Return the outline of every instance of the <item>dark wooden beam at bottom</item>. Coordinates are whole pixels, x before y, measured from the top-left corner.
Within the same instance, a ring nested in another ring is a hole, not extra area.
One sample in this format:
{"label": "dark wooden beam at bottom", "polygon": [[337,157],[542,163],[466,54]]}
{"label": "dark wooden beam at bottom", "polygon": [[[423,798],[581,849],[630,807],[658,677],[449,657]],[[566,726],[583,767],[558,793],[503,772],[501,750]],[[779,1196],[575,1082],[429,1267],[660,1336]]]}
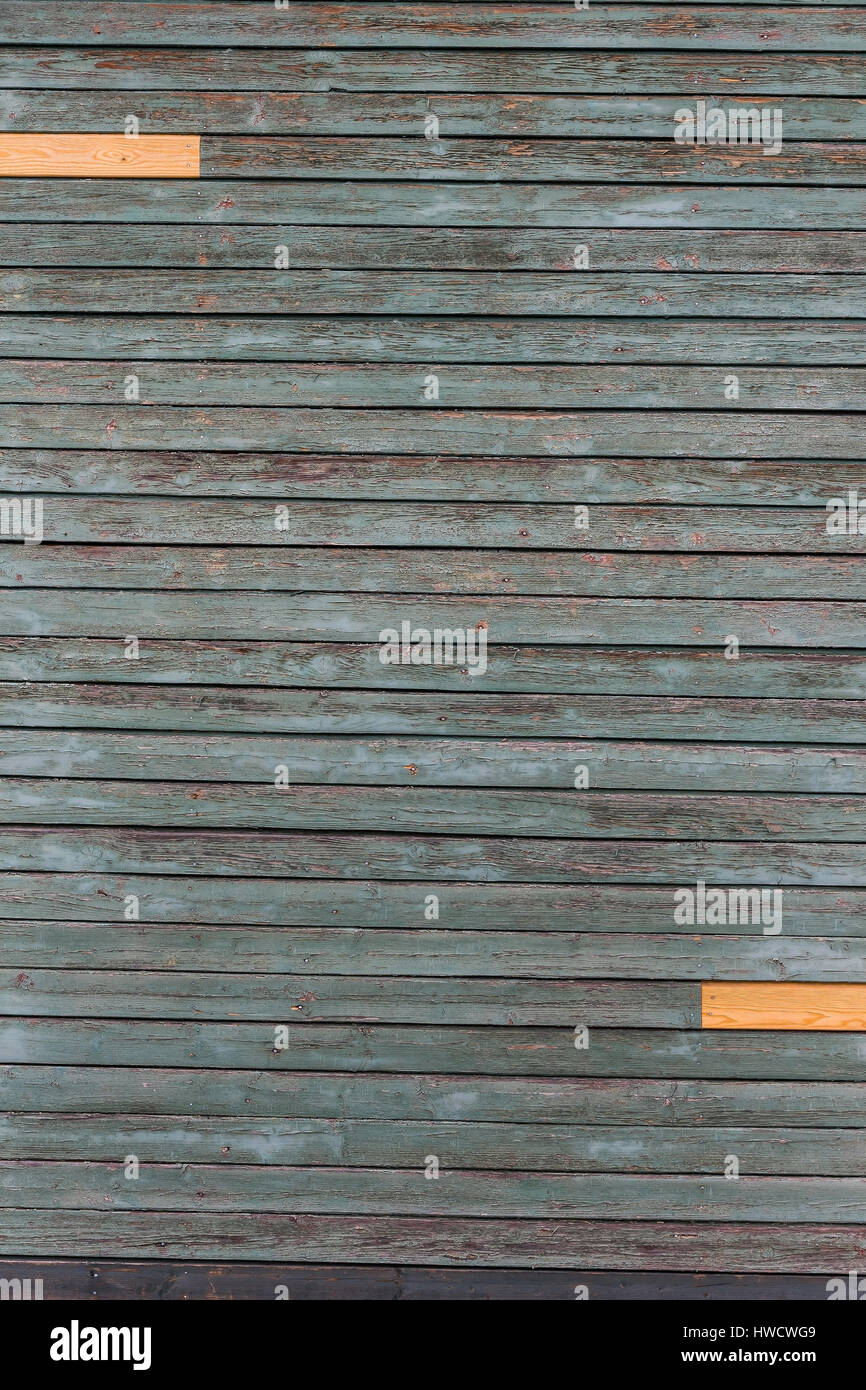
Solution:
{"label": "dark wooden beam at bottom", "polygon": [[[245,1299],[269,1301],[279,1298],[294,1300],[502,1300],[573,1301],[579,1296],[592,1300],[697,1301],[828,1300],[827,1277],[810,1275],[702,1274],[659,1272],[617,1272],[502,1269],[462,1270],[392,1266],[295,1265],[241,1262],[216,1264],[204,1262],[40,1260],[0,1259],[0,1300],[41,1296],[45,1300],[206,1300]],[[586,1288],[588,1295],[577,1295],[578,1287]]]}

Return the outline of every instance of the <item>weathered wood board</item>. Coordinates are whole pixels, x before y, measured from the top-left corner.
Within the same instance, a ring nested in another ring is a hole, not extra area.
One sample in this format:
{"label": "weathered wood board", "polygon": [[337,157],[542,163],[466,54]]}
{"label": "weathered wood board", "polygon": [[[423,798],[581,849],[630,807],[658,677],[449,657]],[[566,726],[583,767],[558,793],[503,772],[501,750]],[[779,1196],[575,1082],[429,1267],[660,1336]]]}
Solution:
{"label": "weathered wood board", "polygon": [[0,1281],[42,1280],[45,1298],[275,1298],[488,1300],[631,1299],[826,1299],[828,1282],[866,1261],[866,77],[866,6],[753,0],[590,4],[292,0],[292,5],[96,0],[26,7],[0,0]]}

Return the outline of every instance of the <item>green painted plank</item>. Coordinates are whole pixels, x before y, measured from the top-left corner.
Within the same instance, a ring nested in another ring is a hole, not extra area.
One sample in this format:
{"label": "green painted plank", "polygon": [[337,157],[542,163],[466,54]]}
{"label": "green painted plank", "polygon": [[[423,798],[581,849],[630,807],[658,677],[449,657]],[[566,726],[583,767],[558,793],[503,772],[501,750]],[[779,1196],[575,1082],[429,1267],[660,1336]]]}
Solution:
{"label": "green painted plank", "polygon": [[[587,505],[585,514],[575,515],[579,498],[570,504],[530,503],[513,504],[377,500],[355,501],[348,508],[342,500],[109,498],[42,496],[42,540],[98,546],[103,544],[277,546],[291,558],[295,547],[419,547],[422,557],[433,549],[482,548],[494,561],[496,549],[571,552],[554,558],[555,564],[588,566],[580,557],[589,552],[690,552],[705,556],[715,551],[748,554],[858,555],[866,549],[863,534],[828,534],[831,500],[840,497],[847,510],[848,496],[837,486],[817,507]],[[449,561],[442,557],[437,588],[443,589],[450,575]],[[791,422],[791,428],[818,430],[820,419]],[[26,488],[26,459],[12,492]],[[21,540],[8,540],[6,554],[24,551]],[[405,578],[393,586],[394,593],[411,592]]]}
{"label": "green painted plank", "polygon": [[687,459],[633,458],[565,460],[545,456],[512,458],[466,457],[298,455],[273,452],[220,452],[13,450],[0,450],[0,484],[9,491],[40,492],[153,496],[228,496],[325,501],[329,499],[416,501],[445,501],[537,504],[662,503],[707,505],[826,507],[827,498],[866,485],[866,463],[849,460]]}
{"label": "green painted plank", "polygon": [[[845,1129],[633,1127],[461,1122],[300,1119],[262,1120],[198,1117],[178,1121],[166,1116],[113,1115],[69,1115],[61,1125],[54,1114],[0,1114],[0,1155],[3,1159],[64,1160],[73,1151],[79,1160],[116,1162],[119,1154],[135,1153],[142,1164],[177,1163],[217,1164],[378,1166],[385,1156],[392,1167],[419,1167],[427,1153],[436,1153],[442,1170],[489,1168],[568,1172],[719,1173],[726,1155],[736,1153],[744,1174],[773,1176],[814,1174],[825,1177],[862,1177],[866,1172],[861,1132]],[[257,1174],[248,1174],[253,1187]]]}
{"label": "green painted plank", "polygon": [[300,452],[336,451],[391,453],[395,444],[410,441],[416,453],[525,455],[528,451],[571,456],[635,454],[642,446],[648,453],[677,458],[693,455],[786,458],[819,451],[833,458],[857,458],[862,447],[861,416],[841,413],[793,415],[731,410],[726,412],[652,411],[539,412],[408,410],[213,408],[204,415],[195,407],[147,407],[111,403],[103,406],[0,406],[0,446],[11,447],[230,449],[288,449]]}
{"label": "green painted plank", "polygon": [[550,740],[528,737],[515,739],[296,737],[291,736],[158,734],[20,729],[0,730],[0,776],[5,777],[95,778],[273,784],[275,766],[285,765],[291,784],[422,787],[574,789],[575,765],[585,765],[591,790],[649,789],[680,792],[866,794],[866,750],[824,747],[688,743],[572,739]]}
{"label": "green painted plank", "polygon": [[[528,703],[501,702],[495,719],[488,696],[475,696],[476,731],[526,736],[518,711],[522,708],[534,731],[569,737],[575,729],[608,738],[611,732],[596,702],[582,701],[569,727],[569,708],[557,715],[555,703],[538,695],[606,695],[617,703],[611,710],[617,734],[633,737],[796,740],[838,744],[862,734],[856,703],[866,689],[866,658],[855,652],[788,651],[763,647],[742,648],[735,664],[717,650],[696,648],[509,646],[488,647],[489,690],[535,695]],[[302,695],[303,688],[378,691],[383,683],[378,645],[266,641],[148,640],[139,646],[139,661],[127,660],[117,639],[25,637],[0,639],[1,718],[36,725],[68,725],[81,710],[92,727],[116,727],[120,684],[137,728],[172,728],[171,711],[180,711],[179,722],[210,731],[232,726],[232,687],[248,685],[248,722],[235,725],[239,732],[285,731],[302,715],[301,727],[311,732],[342,732],[333,719],[312,716],[313,702]],[[367,694],[367,724],[352,696],[340,697],[345,731],[387,732],[391,709],[391,733],[471,733],[472,715],[464,702],[419,703],[417,696],[393,703],[399,691],[467,693],[463,669],[443,666],[392,667],[388,695]],[[192,696],[181,687],[191,684],[218,687]],[[160,691],[135,693],[129,686],[160,685]],[[214,701],[229,719],[227,724],[213,718]],[[278,700],[283,699],[287,720],[277,723]],[[661,696],[661,724],[658,704],[638,697]],[[685,703],[669,701],[686,689]],[[272,687],[299,687],[278,695]],[[772,690],[772,703],[759,703]],[[94,695],[86,686],[99,681]]]}
{"label": "green painted plank", "polygon": [[[310,960],[325,950],[334,970],[348,930],[372,959],[390,930],[405,951],[426,932],[430,940],[430,969],[439,969],[432,937],[444,935],[457,958],[467,949],[454,934],[468,931],[510,933],[502,959],[526,959],[529,948],[514,937],[543,925],[544,933],[569,933],[568,951],[594,971],[607,949],[623,960],[623,973],[629,973],[630,934],[654,932],[669,942],[682,933],[683,944],[675,947],[677,959],[711,960],[733,970],[732,953],[745,969],[778,967],[778,942],[751,925],[731,948],[726,924],[691,925],[675,922],[671,887],[614,885],[571,886],[517,883],[436,882],[440,927],[431,928],[426,912],[431,885],[420,881],[246,878],[197,876],[192,880],[150,873],[134,874],[115,873],[84,871],[4,873],[0,876],[0,935],[20,964],[31,965],[44,954],[47,964],[142,961],[143,944],[155,938],[163,961],[197,960],[206,949],[232,949],[236,966],[256,957],[257,944],[274,940],[241,923],[296,929],[280,933],[278,960],[289,961],[293,942],[309,942]],[[782,901],[786,968],[796,970],[800,960],[830,969],[840,950],[858,951],[853,939],[866,935],[863,890],[785,886]],[[127,920],[132,895],[137,899],[141,925]],[[154,929],[155,924],[181,923],[177,930]],[[591,934],[591,940],[574,942],[574,933]],[[557,958],[561,948],[548,940],[545,944]],[[262,955],[260,969],[270,969],[269,956]],[[216,933],[201,930],[202,924],[217,924]],[[792,940],[797,937],[820,937],[824,942]],[[838,948],[830,938],[845,938],[844,948]],[[376,946],[363,933],[374,929]],[[242,932],[241,937],[225,932],[229,926]],[[607,945],[598,938],[613,935]]]}
{"label": "green painted plank", "polygon": [[[788,133],[772,150],[746,145],[697,145],[673,144],[676,123],[672,120],[663,140],[536,139],[439,139],[322,136],[204,135],[201,139],[201,177],[206,178],[321,178],[441,180],[543,183],[547,182],[646,183],[668,179],[688,184],[829,185],[862,187],[866,179],[866,146],[856,142],[793,141]],[[777,116],[770,115],[768,132],[784,130]]]}
{"label": "green painted plank", "polygon": [[[0,361],[0,403],[39,403],[90,404],[124,400],[130,374],[136,375],[142,405],[290,406],[475,408],[498,407],[605,409],[724,409],[731,379],[727,367],[507,366],[503,365],[442,367],[437,363],[389,364],[310,363],[293,367],[256,364],[113,361],[109,362],[16,359]],[[866,410],[866,368],[738,368],[736,378],[739,409],[810,411]],[[434,367],[439,397],[427,401]]]}
{"label": "green painted plank", "polygon": [[[861,273],[866,272],[866,232],[816,232],[712,231],[680,234],[646,230],[584,228],[554,235],[549,229],[501,228],[490,231],[450,227],[446,236],[431,228],[250,226],[236,227],[229,234],[217,226],[83,224],[71,222],[0,224],[0,266],[148,267],[273,269],[276,245],[285,246],[288,265],[297,269],[455,270],[573,272],[576,246],[586,246],[588,263],[594,271],[794,274]],[[578,121],[590,99],[582,98],[579,109],[568,99],[569,120]],[[373,96],[376,112],[387,118],[392,109]],[[49,98],[66,110],[73,93]],[[84,112],[74,118],[74,130],[84,130]],[[87,93],[87,110],[99,94]],[[353,108],[361,97],[345,97]],[[15,93],[16,97],[37,97],[37,93]],[[129,99],[122,97],[119,102],[124,113]],[[51,127],[61,129],[59,112]],[[864,110],[861,102],[851,104],[856,112]],[[808,98],[804,104],[810,109],[818,103]],[[0,113],[5,105],[0,88]],[[866,135],[866,110],[861,117]],[[212,94],[228,100],[230,94]]]}
{"label": "green painted plank", "polygon": [[249,547],[233,545],[218,549],[209,546],[51,545],[31,546],[0,542],[0,586],[136,589],[382,592],[442,593],[446,588],[442,567],[447,566],[447,593],[641,597],[744,598],[760,593],[763,598],[860,600],[866,598],[866,576],[860,556],[707,554],[671,557],[657,552],[636,555],[605,551],[547,551],[383,549],[328,547]]}
{"label": "green painted plank", "polygon": [[430,977],[314,975],[294,976],[217,971],[37,970],[0,970],[0,1015],[16,1015],[24,1006],[31,1017],[122,1019],[259,1021],[274,1043],[274,1027],[285,1021],[313,1020],[323,1024],[338,1023],[531,1027],[542,1025],[572,1027],[577,1019],[584,1027],[699,1028],[701,1015],[700,988],[697,983],[548,979],[434,979]]}
{"label": "green painted plank", "polygon": [[866,95],[866,77],[861,56],[856,53],[714,51],[711,64],[696,65],[694,54],[660,49],[643,53],[630,41],[621,51],[562,49],[459,50],[398,48],[339,49],[330,44],[314,50],[294,48],[247,51],[243,48],[106,48],[95,45],[91,29],[84,46],[69,47],[16,43],[3,52],[0,83],[14,89],[159,91],[202,90],[254,92],[385,92],[390,105],[396,92],[510,93],[613,94],[671,94],[679,98],[703,95],[710,99],[741,92],[778,98],[793,95],[855,97]]}
{"label": "green painted plank", "polygon": [[[427,363],[432,370],[450,362],[465,363],[619,363],[623,356],[638,364],[696,366],[712,357],[732,370],[748,364],[807,363],[818,369],[866,362],[866,337],[861,319],[682,319],[614,317],[576,320],[564,318],[367,318],[243,317],[232,319],[207,316],[191,320],[178,316],[109,317],[94,315],[59,316],[12,314],[0,319],[0,347],[15,357],[113,358],[190,360],[284,361],[383,362]],[[139,375],[150,369],[132,364],[130,369]],[[480,457],[492,451],[478,447]]]}
{"label": "green painted plank", "polygon": [[269,786],[214,782],[190,783],[48,777],[0,778],[0,821],[15,825],[181,826],[241,833],[251,830],[352,832],[361,824],[367,833],[397,831],[405,835],[493,835],[641,840],[666,836],[682,841],[698,840],[705,834],[714,841],[800,842],[807,841],[866,842],[866,800],[861,796],[790,796],[677,792],[573,791],[425,787],[311,786],[275,787],[273,770]]}
{"label": "green painted plank", "polygon": [[425,896],[437,881],[477,882],[694,884],[700,878],[711,884],[840,887],[866,887],[862,848],[831,842],[760,842],[555,839],[494,837],[426,836],[273,832],[268,835],[238,831],[202,831],[116,827],[57,828],[48,826],[7,826],[0,829],[0,863],[6,870],[64,872],[189,874],[207,876],[285,877],[288,866],[294,878],[430,881]]}
{"label": "green painted plank", "polygon": [[[662,4],[593,4],[586,14],[555,4],[520,4],[368,3],[352,6],[322,0],[314,4],[293,0],[289,15],[267,6],[254,10],[244,3],[199,4],[150,3],[141,11],[106,0],[66,0],[61,12],[52,7],[35,15],[25,37],[30,44],[92,44],[96,33],[100,45],[296,47],[396,48],[599,49],[664,49],[761,52],[862,51],[866,46],[866,12],[853,7],[774,8],[771,30],[765,14],[749,6],[700,4],[687,12]],[[20,14],[13,0],[0,4],[0,42],[21,43]]]}
{"label": "green painted plank", "polygon": [[[663,271],[646,274],[583,271],[572,273],[275,269],[271,267],[254,270],[209,269],[183,272],[157,269],[84,270],[72,277],[65,270],[20,268],[0,274],[0,309],[10,313],[101,313],[108,303],[113,313],[208,314],[323,315],[379,314],[420,315],[638,316],[785,318],[861,318],[866,316],[866,275],[723,275],[699,272],[673,277]],[[423,371],[418,382],[417,397],[423,398]],[[342,331],[338,321],[331,331]]]}
{"label": "green painted plank", "polygon": [[[135,112],[144,133],[189,133],[268,136],[424,136],[426,117],[436,114],[441,135],[446,137],[641,138],[672,139],[675,113],[683,107],[683,96],[582,95],[576,104],[570,97],[525,93],[517,101],[495,93],[438,93],[435,99],[409,92],[389,92],[387,103],[378,94],[363,92],[267,91],[253,93],[137,90],[134,98]],[[0,128],[17,131],[123,131],[131,100],[123,93],[103,90],[59,91],[0,88]],[[866,115],[857,101],[822,97],[802,98],[786,96],[782,110],[785,140],[861,140],[866,138]],[[744,95],[737,91],[736,106],[747,110],[779,107],[777,98]],[[143,53],[145,64],[153,64],[153,53]],[[403,62],[410,55],[404,50],[395,56]],[[516,54],[524,63],[529,54]]]}
{"label": "green painted plank", "polygon": [[[400,642],[403,621],[411,625],[409,630],[475,632],[484,624],[491,643],[652,643],[702,646],[713,642],[722,650],[732,633],[743,644],[804,648],[866,648],[866,605],[857,602],[652,599],[455,597],[400,595],[382,596],[298,593],[289,602],[279,594],[244,591],[199,593],[139,591],[29,589],[0,591],[0,631],[5,636],[115,636],[118,641],[135,632],[143,639],[158,637],[242,638],[249,633],[313,641],[380,641],[380,633],[397,633],[381,642]],[[464,639],[464,654],[450,663],[467,670],[467,660],[480,690],[487,679],[477,650],[467,659]],[[381,685],[387,688],[390,665],[382,663]]]}
{"label": "green painted plank", "polygon": [[[773,187],[665,184],[663,196],[655,185],[476,183],[306,179],[289,185],[271,180],[190,180],[17,178],[1,181],[0,221],[175,223],[215,222],[232,228],[245,222],[325,226],[390,224],[420,226],[632,227],[711,229],[861,230],[866,212],[866,191],[854,188],[786,186],[784,199]],[[860,94],[866,94],[861,62]]]}
{"label": "green painted plank", "polygon": [[588,1049],[575,1049],[573,1027],[429,1027],[408,1025],[289,1023],[289,1046],[275,1051],[273,1024],[109,1019],[46,1019],[0,1018],[0,1063],[46,1064],[219,1068],[250,1068],[313,1071],[486,1073],[521,1077],[650,1078],[728,1078],[782,1081],[863,1081],[866,1077],[862,1035],[843,1032],[762,1032],[758,1039],[749,1031],[612,1028],[593,1028]]}
{"label": "green painted plank", "polygon": [[[802,698],[721,698],[595,695],[588,696],[467,693],[468,676],[451,685],[448,695],[386,691],[292,690],[225,687],[133,686],[122,682],[101,684],[10,683],[0,686],[0,723],[23,727],[92,728],[217,732],[406,734],[436,736],[527,736],[572,737],[577,729],[584,737],[609,738],[613,729],[620,737],[726,741],[798,742],[857,745],[863,743],[866,701]],[[125,665],[123,637],[116,638],[116,661]],[[138,665],[147,662],[149,642],[142,641]],[[569,651],[569,660],[580,662],[582,652]],[[725,658],[717,653],[719,668]]]}
{"label": "green painted plank", "polygon": [[[109,925],[24,920],[0,921],[1,958],[11,974],[3,976],[4,1001],[20,1007],[16,972],[25,969],[36,993],[27,985],[27,1007],[43,1014],[55,993],[66,1006],[57,1012],[91,1013],[87,1000],[70,1010],[77,992],[86,994],[90,977],[100,1000],[114,1001],[123,992],[120,971],[232,971],[227,997],[242,973],[326,977],[313,1012],[320,1017],[339,1006],[360,977],[418,977],[461,981],[453,1002],[466,1002],[469,977],[515,981],[524,979],[703,980],[795,980],[809,982],[848,982],[863,975],[866,953],[862,937],[791,937],[790,903],[783,900],[784,960],[780,960],[779,941],[751,925],[743,935],[696,935],[669,919],[670,930],[659,935],[623,930],[622,918],[610,923],[610,933],[586,931],[583,913],[570,924],[543,921],[545,930],[453,930],[445,903],[439,910],[449,930],[421,928],[409,917],[404,928],[394,931],[341,927],[264,928],[248,926],[157,926],[118,921]],[[397,981],[395,1007],[418,1002],[418,978],[409,994],[406,979]],[[550,1009],[556,996],[541,995],[532,1007]],[[377,1012],[389,1002],[371,993],[368,1005]],[[151,893],[146,885],[141,915],[149,915]],[[213,1007],[213,989],[205,983],[201,997]],[[157,980],[144,984],[148,994],[159,993]],[[662,917],[664,904],[657,899],[650,906]],[[442,997],[432,992],[429,1005],[441,1005]],[[478,1008],[489,1002],[479,986]],[[540,1011],[528,1022],[542,1022]]]}
{"label": "green painted plank", "polygon": [[61,1256],[88,1255],[95,1245],[104,1257],[220,1260],[230,1248],[233,1259],[281,1259],[358,1263],[459,1265],[549,1268],[600,1269],[706,1270],[834,1273],[862,1267],[866,1249],[866,1236],[857,1225],[772,1224],[659,1221],[634,1225],[629,1222],[354,1216],[181,1213],[168,1224],[163,1213],[91,1212],[83,1229],[81,1213],[10,1210],[5,1213],[0,1248],[4,1255]]}
{"label": "green painted plank", "polygon": [[323,1118],[336,1121],[367,1119],[462,1123],[474,1134],[482,1122],[549,1126],[591,1125],[597,1136],[601,1125],[649,1127],[647,1144],[660,1127],[688,1132],[695,1127],[736,1126],[845,1127],[856,1141],[864,1123],[864,1082],[797,1081],[596,1079],[427,1074],[423,1077],[395,1074],[367,1075],[335,1072],[209,1070],[185,1066],[162,1069],[143,1066],[49,1066],[3,1064],[3,1106],[16,1116],[38,1110],[55,1115],[106,1115],[109,1126],[117,1115],[147,1116],[147,1128],[155,1135],[159,1116],[184,1115],[186,1132],[190,1133],[189,1119],[203,1113],[218,1117],[242,1116],[246,1124],[258,1119]]}
{"label": "green painted plank", "polygon": [[358,1214],[457,1217],[641,1220],[866,1223],[866,1183],[859,1177],[743,1177],[732,1182],[720,1174],[703,1176],[545,1173],[480,1170],[472,1172],[440,1170],[438,1182],[426,1180],[423,1156],[419,1154],[415,1168],[292,1167],[251,1165],[143,1164],[135,1181],[126,1178],[124,1162],[0,1162],[0,1208],[11,1209],[135,1212],[336,1213],[350,1208]]}

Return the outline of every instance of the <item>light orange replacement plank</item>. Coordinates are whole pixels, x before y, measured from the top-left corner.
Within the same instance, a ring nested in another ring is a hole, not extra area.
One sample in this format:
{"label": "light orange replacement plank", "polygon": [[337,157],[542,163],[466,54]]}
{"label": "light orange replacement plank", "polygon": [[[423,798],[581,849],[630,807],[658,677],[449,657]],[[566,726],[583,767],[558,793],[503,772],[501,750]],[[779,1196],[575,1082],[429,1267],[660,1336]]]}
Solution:
{"label": "light orange replacement plank", "polygon": [[172,178],[198,178],[200,169],[200,137],[196,135],[140,135],[128,138],[122,134],[45,133],[39,134],[0,132],[0,176],[33,177]]}
{"label": "light orange replacement plank", "polygon": [[866,1031],[866,984],[739,982],[702,982],[702,1027],[716,1029]]}

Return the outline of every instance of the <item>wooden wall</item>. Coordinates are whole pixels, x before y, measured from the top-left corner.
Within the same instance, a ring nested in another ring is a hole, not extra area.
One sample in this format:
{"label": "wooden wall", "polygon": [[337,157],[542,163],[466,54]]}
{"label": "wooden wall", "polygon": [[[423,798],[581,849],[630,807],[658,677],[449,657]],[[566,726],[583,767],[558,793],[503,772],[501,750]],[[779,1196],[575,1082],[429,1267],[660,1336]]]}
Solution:
{"label": "wooden wall", "polygon": [[[720,981],[862,983],[866,961],[866,535],[827,533],[827,501],[864,486],[863,409],[866,398],[866,7],[759,3],[344,3],[14,3],[0,2],[0,502],[42,500],[44,541],[0,543],[0,1277],[44,1277],[47,1296],[334,1298],[826,1297],[826,1282],[866,1261],[866,1048],[862,1020],[829,1031],[820,1016],[759,1032],[702,1027],[701,985]],[[784,113],[782,149],[675,143],[673,113],[700,100]],[[783,889],[784,929],[674,922],[674,890],[698,883]],[[378,635],[399,623],[486,632],[490,666],[382,665]],[[184,137],[180,145],[117,143],[132,115],[144,136]]]}

